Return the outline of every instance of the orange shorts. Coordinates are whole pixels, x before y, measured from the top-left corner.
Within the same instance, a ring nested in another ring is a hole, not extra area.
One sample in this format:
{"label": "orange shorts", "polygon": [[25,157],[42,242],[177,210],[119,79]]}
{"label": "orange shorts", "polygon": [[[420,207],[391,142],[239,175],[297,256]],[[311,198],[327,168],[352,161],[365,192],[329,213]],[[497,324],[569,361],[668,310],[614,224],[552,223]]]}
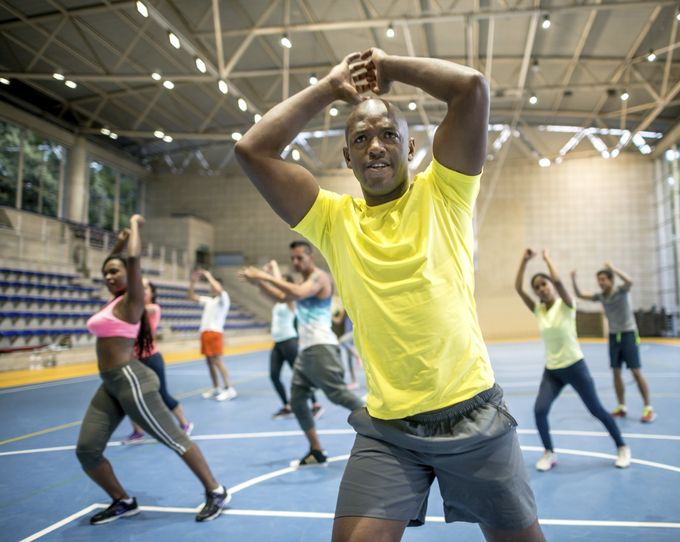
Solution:
{"label": "orange shorts", "polygon": [[219,356],[223,355],[224,346],[223,333],[212,331],[203,331],[200,336],[201,344],[201,353],[207,357]]}

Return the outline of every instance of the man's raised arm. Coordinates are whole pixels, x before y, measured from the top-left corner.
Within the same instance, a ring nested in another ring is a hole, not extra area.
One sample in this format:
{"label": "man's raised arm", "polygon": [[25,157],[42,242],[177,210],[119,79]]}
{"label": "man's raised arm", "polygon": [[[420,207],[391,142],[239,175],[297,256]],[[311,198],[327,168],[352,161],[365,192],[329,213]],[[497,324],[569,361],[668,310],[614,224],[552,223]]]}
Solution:
{"label": "man's raised arm", "polygon": [[278,215],[291,226],[296,225],[307,213],[315,201],[319,188],[312,174],[300,165],[286,162],[280,156],[286,145],[290,144],[309,121],[324,108],[336,100],[341,100],[351,103],[358,103],[363,99],[352,84],[349,69],[349,62],[359,58],[359,52],[348,56],[315,85],[310,86],[279,104],[266,113],[258,123],[251,127],[241,140],[235,145],[235,153],[239,163],[255,186]]}
{"label": "man's raised arm", "polygon": [[471,68],[440,59],[407,57],[388,55],[380,49],[373,48],[361,54],[362,65],[353,65],[352,72],[358,82],[365,77],[368,83],[357,87],[360,92],[371,90],[378,94],[385,94],[393,81],[405,83],[421,89],[447,104],[448,110],[434,137],[433,156],[443,165],[466,175],[478,175],[481,171],[486,157],[489,110],[489,93],[488,86],[481,73]]}

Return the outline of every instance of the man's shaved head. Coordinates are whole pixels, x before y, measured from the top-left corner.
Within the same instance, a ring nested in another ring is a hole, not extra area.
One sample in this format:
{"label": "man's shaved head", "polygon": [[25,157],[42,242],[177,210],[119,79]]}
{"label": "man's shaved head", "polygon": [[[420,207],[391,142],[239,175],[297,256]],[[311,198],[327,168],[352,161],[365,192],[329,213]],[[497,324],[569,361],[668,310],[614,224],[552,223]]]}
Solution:
{"label": "man's shaved head", "polygon": [[374,113],[381,109],[383,110],[396,121],[404,139],[408,137],[408,125],[403,113],[396,105],[386,100],[379,98],[371,98],[357,104],[347,118],[345,130],[345,137],[347,142],[350,129],[356,121],[368,114]]}

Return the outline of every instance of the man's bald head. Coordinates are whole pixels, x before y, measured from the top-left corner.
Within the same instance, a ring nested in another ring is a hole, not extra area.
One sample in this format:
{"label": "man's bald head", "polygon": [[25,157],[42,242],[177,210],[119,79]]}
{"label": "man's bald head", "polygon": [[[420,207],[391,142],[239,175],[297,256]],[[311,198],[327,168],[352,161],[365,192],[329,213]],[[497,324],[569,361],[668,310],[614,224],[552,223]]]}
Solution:
{"label": "man's bald head", "polygon": [[347,141],[350,131],[354,124],[365,117],[382,113],[394,120],[398,126],[402,136],[406,139],[408,136],[408,124],[401,110],[394,104],[386,100],[379,98],[370,98],[357,104],[347,118],[345,130],[345,137]]}

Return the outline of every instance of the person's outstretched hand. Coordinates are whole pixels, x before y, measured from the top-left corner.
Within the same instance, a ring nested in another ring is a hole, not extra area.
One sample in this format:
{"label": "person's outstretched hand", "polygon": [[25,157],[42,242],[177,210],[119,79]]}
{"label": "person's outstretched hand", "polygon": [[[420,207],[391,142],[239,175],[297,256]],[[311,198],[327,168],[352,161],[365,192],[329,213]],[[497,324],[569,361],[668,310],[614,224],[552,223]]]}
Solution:
{"label": "person's outstretched hand", "polygon": [[357,88],[353,83],[352,76],[350,70],[350,65],[360,60],[361,53],[356,52],[348,55],[338,64],[332,68],[327,77],[334,91],[336,99],[341,100],[350,104],[357,104],[365,99]]}
{"label": "person's outstretched hand", "polygon": [[358,92],[362,93],[371,91],[379,95],[387,93],[391,88],[392,81],[386,78],[382,66],[383,62],[388,55],[381,49],[374,47],[361,53],[358,61],[352,61],[351,68],[352,80]]}

